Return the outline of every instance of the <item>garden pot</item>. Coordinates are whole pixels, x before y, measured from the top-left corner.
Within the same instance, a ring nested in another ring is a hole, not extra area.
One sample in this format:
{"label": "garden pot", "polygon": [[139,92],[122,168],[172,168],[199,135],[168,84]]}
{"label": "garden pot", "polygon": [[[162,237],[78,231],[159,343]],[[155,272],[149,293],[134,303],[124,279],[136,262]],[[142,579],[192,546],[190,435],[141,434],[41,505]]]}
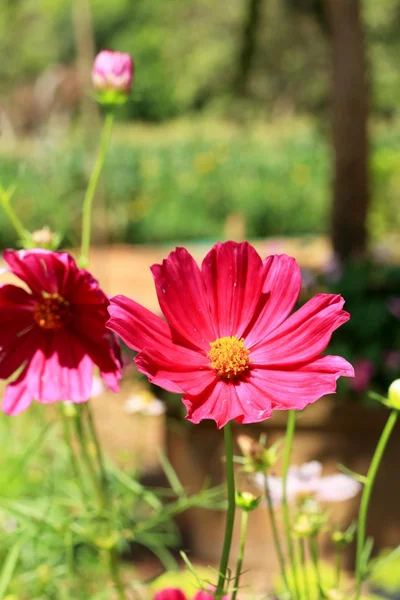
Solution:
{"label": "garden pot", "polygon": [[[346,403],[334,397],[326,397],[307,408],[298,418],[291,462],[297,465],[310,460],[317,460],[323,463],[324,474],[333,473],[341,463],[357,473],[366,474],[374,449],[389,413],[383,408],[369,409],[361,405]],[[222,431],[218,431],[213,421],[203,421],[198,426],[173,420],[173,426],[167,427],[167,449],[169,458],[183,485],[192,492],[198,491],[209,477],[212,485],[221,484],[225,479],[223,460],[224,444]],[[383,459],[372,497],[368,521],[368,534],[375,538],[374,553],[385,546],[394,546],[400,543],[400,479],[398,475],[398,458],[400,454],[400,427],[396,427]],[[180,517],[180,524],[189,539],[193,555],[209,563],[218,564],[222,545],[225,521],[223,512],[192,509]],[[244,570],[251,570],[250,582],[263,575],[265,581],[278,571],[273,548],[270,525],[265,504],[250,515]],[[245,433],[257,439],[263,431],[267,434],[268,444],[272,443],[284,436],[287,416],[286,412],[276,412],[272,418],[261,424],[249,425],[235,424],[233,428],[235,441],[239,434]],[[357,516],[360,496],[351,500],[330,506],[330,522],[346,528]],[[322,541],[322,556],[328,560],[334,558],[327,534]],[[231,558],[237,557],[239,525],[239,513],[237,513]],[[355,549],[351,548],[345,557],[346,567],[353,567]],[[250,489],[248,482],[239,477],[239,487]],[[235,442],[235,454],[240,453]],[[281,514],[278,510],[278,517],[281,522]],[[275,469],[280,472],[281,464]]]}

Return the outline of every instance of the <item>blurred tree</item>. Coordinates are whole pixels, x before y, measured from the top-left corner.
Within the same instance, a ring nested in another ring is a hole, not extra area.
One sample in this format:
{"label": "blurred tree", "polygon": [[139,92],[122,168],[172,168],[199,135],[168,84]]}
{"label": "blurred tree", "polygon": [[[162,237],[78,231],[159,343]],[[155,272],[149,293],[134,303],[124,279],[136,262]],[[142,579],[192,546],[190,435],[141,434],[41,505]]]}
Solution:
{"label": "blurred tree", "polygon": [[258,29],[261,21],[261,13],[263,0],[247,0],[243,23],[241,41],[239,45],[239,53],[233,89],[235,96],[244,97],[247,95],[249,78],[257,48],[256,46]]}
{"label": "blurred tree", "polygon": [[360,0],[287,0],[291,8],[314,15],[329,39],[331,62],[331,103],[332,143],[334,151],[334,180],[332,212],[332,241],[334,250],[338,257],[343,260],[360,257],[366,253],[367,245],[367,220],[369,201],[368,155],[369,149],[367,130],[368,108],[368,92],[365,73],[365,51]]}
{"label": "blurred tree", "polygon": [[334,250],[341,259],[356,258],[365,254],[367,245],[367,229],[366,225],[369,201],[368,153],[369,149],[367,131],[368,107],[368,93],[365,74],[365,50],[360,11],[360,0],[324,0],[329,30],[332,58],[332,135],[335,157],[334,194],[332,216],[332,238]]}

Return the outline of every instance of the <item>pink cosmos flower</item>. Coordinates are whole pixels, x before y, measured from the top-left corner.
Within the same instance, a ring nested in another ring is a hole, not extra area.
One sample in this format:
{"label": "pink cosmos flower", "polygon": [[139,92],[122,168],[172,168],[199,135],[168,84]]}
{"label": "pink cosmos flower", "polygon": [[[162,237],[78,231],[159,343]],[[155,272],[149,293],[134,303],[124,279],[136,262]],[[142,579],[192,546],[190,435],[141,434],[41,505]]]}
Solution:
{"label": "pink cosmos flower", "polygon": [[326,394],[335,392],[338,376],[354,376],[352,365],[339,356],[322,356],[334,330],[350,318],[342,309],[344,301],[339,295],[318,294],[291,315],[301,289],[300,270],[294,258],[284,255],[269,256],[263,261],[249,243],[217,243],[206,256],[200,269],[191,255],[183,248],[177,248],[162,264],[151,267],[161,309],[166,321],[124,296],[111,298],[109,328],[121,336],[128,346],[139,352],[135,360],[138,368],[153,383],[171,392],[183,394],[188,420],[198,423],[204,419],[214,419],[220,429],[231,419],[245,423],[260,422],[271,416],[272,410],[301,409]]}
{"label": "pink cosmos flower", "polygon": [[129,54],[110,50],[103,50],[96,56],[92,71],[92,80],[95,90],[99,92],[111,90],[128,94],[131,88],[134,70],[134,64],[132,58]]}
{"label": "pink cosmos flower", "polygon": [[187,600],[185,593],[182,590],[178,588],[166,588],[162,590],[161,590],[154,595],[154,600]]}
{"label": "pink cosmos flower", "polygon": [[[289,502],[293,502],[297,497],[311,496],[321,502],[340,502],[351,498],[358,494],[362,487],[360,483],[351,477],[341,473],[326,476],[322,476],[322,464],[317,461],[312,461],[299,466],[293,466],[289,468],[287,480],[287,497]],[[283,482],[282,478],[272,475],[266,475],[267,481],[270,492],[273,505],[278,506],[282,503],[283,495]],[[265,482],[265,476],[261,473],[256,475],[254,479],[259,488],[264,490]]]}
{"label": "pink cosmos flower", "polygon": [[[187,600],[185,593],[181,589],[177,588],[166,588],[161,590],[154,595],[154,600]],[[214,598],[213,590],[211,588],[208,592],[203,590],[199,591],[194,595],[193,600],[213,600]],[[221,600],[228,600],[228,596],[224,596]]]}
{"label": "pink cosmos flower", "polygon": [[18,375],[6,388],[2,408],[6,414],[15,415],[26,409],[34,399],[42,403],[50,403],[62,400],[78,403],[86,401],[91,397],[94,365],[99,368],[101,377],[111,390],[118,391],[121,374],[121,366],[117,341],[105,328],[109,301],[95,279],[85,269],[79,269],[72,257],[64,252],[60,253],[42,249],[16,251],[6,250],[3,255],[12,273],[23,281],[30,290],[8,284],[0,286],[0,379],[8,379],[18,371]]}

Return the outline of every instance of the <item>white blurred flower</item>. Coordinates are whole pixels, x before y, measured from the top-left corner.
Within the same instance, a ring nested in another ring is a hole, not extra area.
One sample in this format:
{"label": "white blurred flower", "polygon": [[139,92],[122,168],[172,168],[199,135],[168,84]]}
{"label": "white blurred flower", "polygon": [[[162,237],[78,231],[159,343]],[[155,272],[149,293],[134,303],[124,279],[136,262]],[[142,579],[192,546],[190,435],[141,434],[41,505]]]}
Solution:
{"label": "white blurred flower", "polygon": [[165,413],[165,406],[163,402],[157,398],[147,390],[144,390],[131,395],[126,401],[124,405],[125,411],[129,414],[136,414],[138,413],[147,416],[158,416]]}
{"label": "white blurred flower", "polygon": [[[362,487],[360,483],[351,477],[341,473],[326,476],[322,476],[322,464],[317,461],[312,461],[299,466],[293,466],[289,468],[287,480],[287,497],[289,502],[293,502],[297,497],[306,496],[310,496],[321,502],[340,502],[351,498],[358,494]],[[273,505],[278,506],[282,503],[283,493],[283,482],[282,478],[268,474],[266,477]],[[255,482],[258,487],[264,489],[265,485],[265,477],[262,473],[255,476]]]}
{"label": "white blurred flower", "polygon": [[92,382],[91,395],[90,397],[93,398],[99,397],[104,391],[104,386],[103,382],[101,378],[95,375],[94,374]]}

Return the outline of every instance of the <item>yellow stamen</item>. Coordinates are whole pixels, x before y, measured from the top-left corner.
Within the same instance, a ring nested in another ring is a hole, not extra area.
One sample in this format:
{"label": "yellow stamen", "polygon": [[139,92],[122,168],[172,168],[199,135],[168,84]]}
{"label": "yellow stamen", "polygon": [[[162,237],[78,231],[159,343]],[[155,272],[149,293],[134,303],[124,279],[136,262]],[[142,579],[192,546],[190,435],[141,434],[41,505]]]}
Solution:
{"label": "yellow stamen", "polygon": [[57,330],[62,328],[66,325],[70,318],[70,313],[69,302],[65,300],[57,294],[51,294],[43,296],[42,300],[35,306],[33,313],[34,319],[39,326],[44,329],[52,329]]}
{"label": "yellow stamen", "polygon": [[221,337],[210,343],[210,351],[207,353],[211,363],[211,366],[219,377],[230,380],[237,378],[241,375],[248,371],[250,363],[249,357],[250,351],[246,348],[243,338],[239,339],[235,336]]}

